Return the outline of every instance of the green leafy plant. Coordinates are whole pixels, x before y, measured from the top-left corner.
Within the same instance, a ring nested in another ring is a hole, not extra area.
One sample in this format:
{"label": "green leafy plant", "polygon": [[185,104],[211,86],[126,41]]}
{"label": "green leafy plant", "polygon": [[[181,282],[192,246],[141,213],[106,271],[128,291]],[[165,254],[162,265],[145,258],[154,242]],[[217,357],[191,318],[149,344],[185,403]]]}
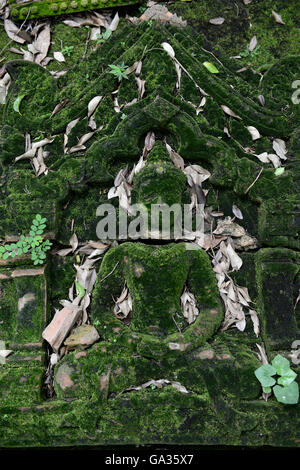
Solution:
{"label": "green leafy plant", "polygon": [[97,44],[101,44],[103,43],[111,36],[112,32],[110,29],[107,29],[104,33],[100,34],[102,33],[96,35],[97,39]]}
{"label": "green leafy plant", "polygon": [[246,45],[245,49],[241,52],[239,54],[240,56],[244,58],[244,57],[255,56],[259,53],[260,47],[260,45],[259,45],[252,51],[249,50],[249,45]]}
{"label": "green leafy plant", "polygon": [[46,251],[48,251],[53,244],[48,240],[43,241],[42,235],[46,226],[46,218],[42,218],[40,214],[37,214],[33,220],[32,223],[29,234],[29,236],[21,235],[19,241],[15,243],[5,245],[0,247],[0,258],[5,260],[9,258],[13,258],[27,253],[31,253],[31,258],[34,265],[43,264],[46,257]]}
{"label": "green leafy plant", "polygon": [[112,70],[108,72],[111,74],[118,78],[118,79],[120,82],[123,78],[128,79],[127,71],[128,67],[122,62],[122,64],[114,65],[115,64],[110,64],[109,66],[111,69]]}
{"label": "green leafy plant", "polygon": [[70,57],[74,48],[74,46],[65,46],[61,49],[61,53],[68,56],[69,57]]}
{"label": "green leafy plant", "polygon": [[264,393],[268,394],[273,391],[278,402],[285,404],[296,404],[299,400],[299,387],[295,380],[297,375],[290,367],[290,361],[279,354],[273,359],[272,364],[266,364],[255,370],[255,375],[260,382],[262,386]]}

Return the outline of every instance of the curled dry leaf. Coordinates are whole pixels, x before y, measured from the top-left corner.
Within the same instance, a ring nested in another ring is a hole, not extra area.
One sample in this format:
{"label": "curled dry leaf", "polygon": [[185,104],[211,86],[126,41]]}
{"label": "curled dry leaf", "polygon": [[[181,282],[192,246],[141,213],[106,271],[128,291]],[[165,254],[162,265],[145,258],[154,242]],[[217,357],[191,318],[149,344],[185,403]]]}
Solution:
{"label": "curled dry leaf", "polygon": [[87,13],[83,16],[75,16],[69,17],[69,19],[63,21],[63,23],[71,27],[92,26],[99,27],[97,26],[102,26],[108,29],[110,28],[106,17],[102,15],[95,11],[94,10],[93,14],[89,13]]}
{"label": "curled dry leaf", "polygon": [[256,345],[259,351],[258,355],[260,362],[264,365],[269,363],[267,355],[265,349],[264,344],[260,345],[256,343]]}
{"label": "curled dry leaf", "polygon": [[134,387],[135,386],[130,387],[123,392],[127,392],[133,390],[139,390],[150,387],[154,389],[156,388],[160,389],[164,387],[169,385],[175,388],[182,393],[188,394],[189,392],[180,382],[170,381],[166,379],[159,379],[155,380],[151,380],[145,383],[140,386]]}
{"label": "curled dry leaf", "polygon": [[16,162],[20,160],[29,158],[30,159],[34,157],[35,156],[38,149],[45,146],[46,145],[53,142],[54,140],[54,138],[45,138],[40,141],[32,143],[32,145],[30,149],[29,149],[23,154],[15,158],[15,160]]}
{"label": "curled dry leaf", "polygon": [[62,52],[57,51],[53,53],[54,59],[58,61],[59,62],[65,62],[65,58],[63,54],[62,53]]}
{"label": "curled dry leaf", "polygon": [[64,108],[66,104],[70,101],[67,97],[66,99],[65,99],[61,102],[57,104],[52,112],[51,117],[52,117],[56,114],[62,109]]}
{"label": "curled dry leaf", "polygon": [[167,42],[163,42],[161,45],[162,45],[163,49],[167,52],[169,56],[173,59],[175,58],[175,52],[172,46],[168,43]]}
{"label": "curled dry leaf", "polygon": [[117,29],[119,22],[119,17],[118,12],[117,12],[114,17],[111,23],[110,24],[108,29],[109,29],[113,32]]}
{"label": "curled dry leaf", "polygon": [[88,121],[88,125],[94,132],[97,128],[97,125],[95,120],[94,117],[95,116],[91,116]]}
{"label": "curled dry leaf", "polygon": [[99,95],[100,96],[94,96],[96,97],[92,98],[88,104],[88,119],[92,116],[102,99],[104,97]]}
{"label": "curled dry leaf", "polygon": [[78,239],[76,233],[74,232],[71,237],[69,241],[69,245],[70,244],[72,248],[72,252],[73,252],[77,249],[78,245]]}
{"label": "curled dry leaf", "polygon": [[242,220],[243,219],[243,215],[240,209],[234,204],[232,204],[232,212],[237,218]]}
{"label": "curled dry leaf", "polygon": [[150,131],[146,134],[144,146],[143,153],[143,157],[146,157],[149,152],[151,151],[154,146],[155,142],[155,136],[154,132]]}
{"label": "curled dry leaf", "polygon": [[258,246],[258,241],[256,238],[249,235],[244,235],[240,237],[233,239],[232,242],[235,250],[243,250],[256,249]]}
{"label": "curled dry leaf", "polygon": [[276,153],[280,158],[285,160],[287,159],[286,154],[287,154],[286,143],[281,139],[277,138],[273,140],[273,148]]}
{"label": "curled dry leaf", "polygon": [[249,313],[249,314],[251,318],[253,325],[254,331],[256,335],[257,336],[258,336],[260,331],[259,326],[259,321],[257,313],[255,310],[251,310],[250,308]]}
{"label": "curled dry leaf", "polygon": [[7,72],[0,81],[0,104],[5,104],[9,86],[11,82],[11,79],[9,74]]}
{"label": "curled dry leaf", "polygon": [[223,220],[218,220],[218,224],[216,229],[212,232],[216,235],[221,235],[235,237],[240,237],[244,235],[246,235],[246,233],[245,229],[241,226],[232,221],[231,217],[228,217]]}
{"label": "curled dry leaf", "polygon": [[270,162],[271,161],[274,167],[275,168],[279,168],[281,166],[280,157],[279,159],[278,155],[274,154],[268,154],[268,158]]}
{"label": "curled dry leaf", "polygon": [[206,180],[211,176],[211,173],[207,170],[203,168],[199,165],[193,164],[194,165],[187,166],[183,171],[185,174],[191,178],[194,184],[198,184],[199,186]]}
{"label": "curled dry leaf", "polygon": [[166,144],[166,148],[175,167],[180,169],[180,170],[184,171],[184,161],[182,157],[173,150],[169,144]]}
{"label": "curled dry leaf", "polygon": [[239,116],[233,111],[228,107],[225,105],[221,105],[221,109],[228,115],[235,118],[240,119],[242,118]]}
{"label": "curled dry leaf", "polygon": [[176,89],[179,90],[180,90],[181,84],[182,68],[178,62],[175,62],[175,69],[177,74]]}
{"label": "curled dry leaf", "polygon": [[239,257],[230,243],[228,243],[227,246],[227,253],[230,260],[231,265],[233,270],[239,270],[241,267],[243,263],[242,259]]}
{"label": "curled dry leaf", "polygon": [[81,150],[85,150],[87,148],[83,145],[94,135],[95,131],[93,131],[83,135],[79,140],[77,144],[65,152],[70,154]]}
{"label": "curled dry leaf", "polygon": [[263,95],[259,95],[258,98],[258,100],[261,105],[261,106],[265,106],[265,99]]}
{"label": "curled dry leaf", "polygon": [[192,324],[196,319],[199,314],[199,311],[197,307],[197,303],[195,298],[193,294],[187,290],[187,287],[185,287],[184,291],[181,297],[181,306],[184,318],[187,320],[188,324]]}
{"label": "curled dry leaf", "polygon": [[25,41],[24,37],[21,37],[20,32],[20,27],[19,27],[16,25],[10,20],[6,18],[5,20],[4,18],[4,28],[6,33],[9,38],[18,43],[23,44],[25,43]]}
{"label": "curled dry leaf", "polygon": [[138,99],[141,100],[145,92],[145,86],[146,82],[145,80],[141,80],[139,77],[135,77],[137,83],[138,89]]}
{"label": "curled dry leaf", "polygon": [[50,24],[46,24],[39,34],[38,35],[33,43],[34,48],[38,51],[34,61],[39,64],[41,64],[42,60],[47,56],[48,50],[50,46]]}
{"label": "curled dry leaf", "polygon": [[117,300],[115,301],[114,312],[115,316],[120,319],[124,319],[128,316],[132,309],[132,299],[129,291],[127,287],[125,285],[121,294]]}
{"label": "curled dry leaf", "polygon": [[270,161],[268,157],[268,153],[266,152],[264,152],[260,154],[254,154],[254,156],[256,156],[261,162],[265,163],[269,163]]}
{"label": "curled dry leaf", "polygon": [[73,252],[72,248],[65,248],[67,249],[62,249],[58,251],[57,252],[56,254],[63,257],[66,256],[72,252]]}
{"label": "curled dry leaf", "polygon": [[216,18],[210,19],[209,22],[210,23],[214,25],[220,25],[224,23],[225,19],[222,17],[218,17]]}
{"label": "curled dry leaf", "polygon": [[78,123],[80,118],[76,118],[78,119],[73,120],[69,123],[68,124],[66,127],[66,135],[70,135],[69,134],[73,127]]}

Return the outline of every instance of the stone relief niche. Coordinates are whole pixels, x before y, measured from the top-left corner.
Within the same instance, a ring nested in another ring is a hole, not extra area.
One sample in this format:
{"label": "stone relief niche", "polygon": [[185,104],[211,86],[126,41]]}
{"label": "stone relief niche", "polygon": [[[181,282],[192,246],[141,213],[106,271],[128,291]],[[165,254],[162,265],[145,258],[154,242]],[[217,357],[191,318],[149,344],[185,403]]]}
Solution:
{"label": "stone relief niche", "polygon": [[[1,409],[7,407],[11,422],[5,422],[9,441],[14,428],[16,441],[32,444],[32,419],[37,418],[39,428],[46,427],[48,445],[95,444],[125,444],[147,442],[182,444],[249,444],[296,445],[299,407],[279,404],[273,399],[261,400],[262,389],[253,372],[260,366],[264,350],[271,361],[278,352],[290,358],[292,343],[299,338],[298,297],[300,263],[299,250],[299,109],[291,104],[284,115],[280,110],[285,103],[272,101],[269,78],[265,90],[268,105],[264,109],[257,101],[259,83],[250,70],[246,81],[235,73],[235,63],[220,50],[212,48],[219,74],[211,74],[202,64],[214,58],[204,47],[203,37],[169,27],[157,26],[150,31],[144,26],[124,26],[122,33],[129,46],[120,56],[117,35],[108,48],[106,44],[58,80],[40,67],[18,60],[6,65],[13,81],[5,110],[1,135],[0,237],[6,243],[14,242],[29,228],[32,215],[38,213],[47,218],[47,236],[54,244],[43,268],[35,269],[28,255],[0,261],[0,331],[3,350],[13,351],[0,366]],[[148,215],[152,204],[189,206],[194,218],[202,211],[204,232],[198,236],[187,231],[178,236],[163,237],[160,223],[152,237],[114,236],[105,240],[97,238],[98,207],[109,202],[132,221],[131,205],[142,204]],[[44,139],[46,171],[37,176],[27,152],[28,134],[35,143]],[[109,60],[130,65],[129,79],[117,84],[106,71]],[[289,81],[290,68],[275,67],[268,72]],[[15,114],[12,105],[19,94],[25,94],[21,116]],[[92,345],[77,332],[94,328]],[[71,100],[55,114],[52,110],[68,96]],[[89,105],[97,97],[97,106],[90,116]],[[136,85],[143,79],[145,90],[142,95]],[[260,132],[260,139],[253,138],[253,127]],[[275,173],[276,166],[285,170],[279,177]],[[277,142],[283,158],[274,153]],[[299,69],[299,62],[291,61],[291,68]],[[97,128],[90,127],[92,115]]]}

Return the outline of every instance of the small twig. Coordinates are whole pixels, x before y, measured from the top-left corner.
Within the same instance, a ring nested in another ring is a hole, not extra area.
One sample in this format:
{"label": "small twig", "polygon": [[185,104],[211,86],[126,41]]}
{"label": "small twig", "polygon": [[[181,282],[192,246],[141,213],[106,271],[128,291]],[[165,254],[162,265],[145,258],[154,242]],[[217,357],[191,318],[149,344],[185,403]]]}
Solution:
{"label": "small twig", "polygon": [[263,166],[255,179],[252,183],[247,189],[244,194],[247,194],[249,191],[253,186],[259,178],[264,168]]}
{"label": "small twig", "polygon": [[112,271],[99,281],[100,282],[102,282],[114,272],[117,267],[119,263],[119,260],[114,267]]}

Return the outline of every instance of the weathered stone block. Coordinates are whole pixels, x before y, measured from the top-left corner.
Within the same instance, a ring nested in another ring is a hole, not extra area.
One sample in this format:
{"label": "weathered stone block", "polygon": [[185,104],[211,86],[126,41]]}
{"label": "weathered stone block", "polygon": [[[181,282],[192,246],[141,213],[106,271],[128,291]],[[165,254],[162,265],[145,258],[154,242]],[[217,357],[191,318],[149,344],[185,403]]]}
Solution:
{"label": "weathered stone block", "polygon": [[2,260],[0,271],[0,339],[10,343],[39,343],[42,339],[42,332],[47,323],[48,313],[48,302],[46,267],[45,266],[37,268],[26,266],[20,266],[14,267],[7,263],[5,268]]}

